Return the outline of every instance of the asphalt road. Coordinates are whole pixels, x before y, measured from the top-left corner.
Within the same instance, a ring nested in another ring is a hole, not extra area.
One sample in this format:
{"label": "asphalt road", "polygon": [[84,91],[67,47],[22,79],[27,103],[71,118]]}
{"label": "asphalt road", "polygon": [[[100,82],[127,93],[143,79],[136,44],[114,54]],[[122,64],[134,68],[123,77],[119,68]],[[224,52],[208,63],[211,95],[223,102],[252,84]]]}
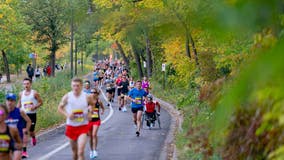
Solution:
{"label": "asphalt road", "polygon": [[[117,100],[112,105],[113,111],[114,111],[110,119],[101,125],[98,134],[99,141],[98,144],[98,160],[154,160],[158,159],[163,147],[165,139],[169,130],[171,117],[164,109],[161,109],[161,130],[157,127],[150,130],[146,127],[144,122],[144,127],[141,131],[140,137],[136,137],[136,130],[133,125],[132,114],[130,108],[128,108],[127,112],[122,112],[118,110]],[[51,132],[50,134],[44,136],[44,138],[41,138],[36,146],[28,148],[29,160],[71,160],[72,158],[71,148],[69,147],[68,140],[64,134],[64,127],[55,132]],[[106,106],[106,101],[105,104],[106,111],[102,118],[103,120],[108,116],[110,112],[110,108]],[[86,148],[85,155],[86,159],[89,159],[89,143]],[[103,100],[103,97],[100,98]]]}

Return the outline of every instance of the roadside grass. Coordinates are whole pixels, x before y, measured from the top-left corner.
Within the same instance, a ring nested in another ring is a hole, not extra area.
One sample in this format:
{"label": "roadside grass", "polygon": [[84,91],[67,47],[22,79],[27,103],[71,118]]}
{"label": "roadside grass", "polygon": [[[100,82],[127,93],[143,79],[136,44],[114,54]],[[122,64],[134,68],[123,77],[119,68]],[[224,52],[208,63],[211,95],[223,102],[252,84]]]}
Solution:
{"label": "roadside grass", "polygon": [[[33,82],[33,84],[32,88],[36,90],[40,95],[43,100],[43,104],[38,110],[37,115],[37,119],[36,132],[39,132],[55,126],[57,126],[61,124],[65,121],[65,117],[64,117],[57,112],[57,108],[59,103],[61,99],[64,95],[65,94],[71,90],[71,85],[70,70],[63,70],[65,71],[56,72],[56,77],[44,77],[40,79]],[[82,77],[91,71],[92,66],[90,63],[89,65],[85,65],[84,70],[84,72],[78,71],[78,73],[77,77]],[[14,85],[13,86],[12,92],[18,94],[22,89],[22,85],[23,84],[19,83]],[[0,92],[0,97],[1,103],[5,103],[5,93],[8,91],[2,90]]]}
{"label": "roadside grass", "polygon": [[163,89],[161,83],[154,81],[150,81],[153,85],[152,93],[156,96],[176,106],[176,108],[180,111],[183,116],[182,131],[178,132],[175,138],[175,143],[177,147],[178,151],[178,159],[183,160],[194,159],[198,160],[207,159],[212,159],[216,160],[221,159],[213,153],[212,146],[209,145],[209,141],[208,136],[209,138],[210,128],[209,123],[212,119],[212,111],[210,107],[207,103],[201,102],[199,100],[199,90],[197,89],[171,88],[170,90],[169,88]]}

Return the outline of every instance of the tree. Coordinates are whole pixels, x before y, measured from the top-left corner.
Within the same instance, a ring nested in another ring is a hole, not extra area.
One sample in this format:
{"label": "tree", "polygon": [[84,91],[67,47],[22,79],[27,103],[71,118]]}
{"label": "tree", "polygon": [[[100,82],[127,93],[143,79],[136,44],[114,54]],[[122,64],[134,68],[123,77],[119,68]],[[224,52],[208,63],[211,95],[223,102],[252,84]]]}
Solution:
{"label": "tree", "polygon": [[[19,3],[17,1],[9,0],[5,0],[0,3],[0,48],[2,56],[4,63],[4,67],[7,78],[7,82],[10,82],[10,74],[9,61],[8,57],[16,57],[17,53],[17,52],[21,54],[21,56],[24,56],[22,51],[26,49],[24,48],[28,48],[25,40],[30,38],[29,36],[30,30],[29,26],[24,23],[24,20],[22,16],[18,11],[19,7]],[[19,62],[13,62],[16,64],[22,64]],[[6,55],[9,54],[8,56]]]}
{"label": "tree", "polygon": [[66,14],[66,6],[68,6],[68,2],[64,0],[51,0],[47,1],[35,0],[28,1],[23,1],[23,12],[26,16],[27,23],[31,25],[36,38],[35,41],[42,44],[45,44],[50,52],[49,57],[50,64],[52,69],[52,75],[55,75],[56,52],[62,44],[66,43],[67,38],[66,29],[66,21],[67,23]]}

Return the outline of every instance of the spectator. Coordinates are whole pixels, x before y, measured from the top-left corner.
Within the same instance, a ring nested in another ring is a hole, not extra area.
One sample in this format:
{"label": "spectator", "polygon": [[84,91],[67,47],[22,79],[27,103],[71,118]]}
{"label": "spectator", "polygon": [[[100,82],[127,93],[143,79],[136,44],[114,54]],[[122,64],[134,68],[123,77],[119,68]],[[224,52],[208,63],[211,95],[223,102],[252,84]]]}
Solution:
{"label": "spectator", "polygon": [[38,66],[35,72],[35,75],[36,79],[39,79],[41,75],[41,72],[39,66]]}
{"label": "spectator", "polygon": [[34,68],[30,65],[32,64],[29,64],[26,70],[27,73],[29,78],[32,80],[34,75]]}
{"label": "spectator", "polygon": [[51,68],[49,64],[46,69],[47,75],[50,76],[51,76]]}

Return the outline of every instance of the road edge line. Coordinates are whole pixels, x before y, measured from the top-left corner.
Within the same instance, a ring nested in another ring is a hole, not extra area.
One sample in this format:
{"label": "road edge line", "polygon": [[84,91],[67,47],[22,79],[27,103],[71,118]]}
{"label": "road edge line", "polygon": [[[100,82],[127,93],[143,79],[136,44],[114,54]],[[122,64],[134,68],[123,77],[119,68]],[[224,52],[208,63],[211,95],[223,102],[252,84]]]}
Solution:
{"label": "road edge line", "polygon": [[[69,142],[64,143],[63,145],[56,149],[48,153],[41,157],[40,156],[40,160],[47,160],[47,159],[55,154],[61,150],[69,146]],[[109,109],[110,107],[110,112],[107,117],[103,120],[102,121],[101,123],[103,124],[107,122],[112,116],[114,112],[113,107],[112,109],[112,104],[110,103]],[[50,131],[47,133],[40,135],[38,136],[41,136],[47,134],[56,130],[60,128],[65,126],[65,123],[61,125],[55,129]],[[107,101],[107,99],[104,93],[101,89],[102,88],[99,88],[102,94],[104,99]]]}

